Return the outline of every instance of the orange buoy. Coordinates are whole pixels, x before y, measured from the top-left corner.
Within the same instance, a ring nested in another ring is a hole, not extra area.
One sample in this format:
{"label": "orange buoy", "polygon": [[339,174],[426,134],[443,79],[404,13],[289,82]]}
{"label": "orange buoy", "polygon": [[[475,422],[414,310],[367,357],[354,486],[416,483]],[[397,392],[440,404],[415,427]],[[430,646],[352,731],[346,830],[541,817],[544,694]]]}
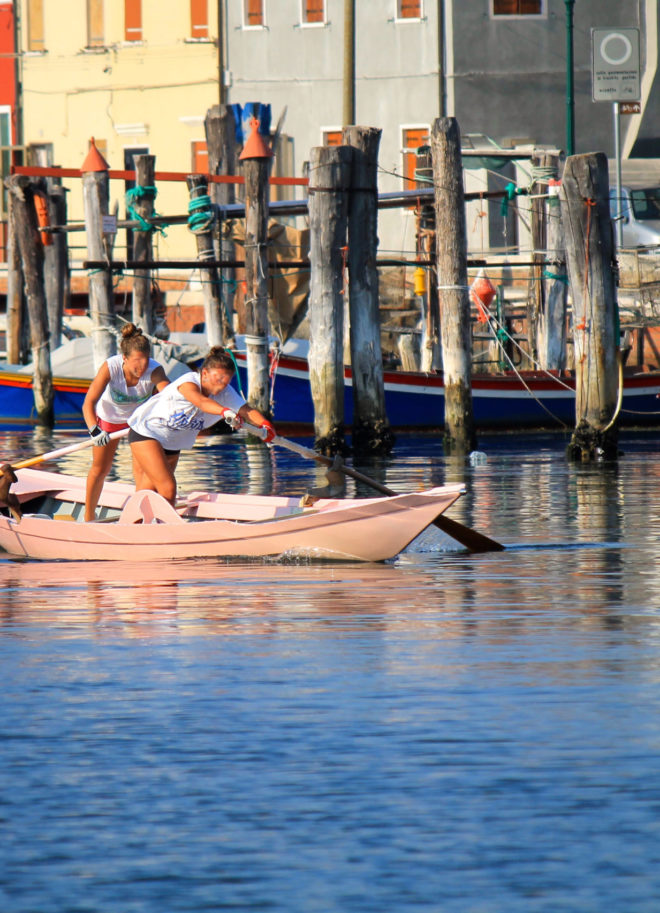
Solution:
{"label": "orange buoy", "polygon": [[488,318],[488,309],[496,295],[496,289],[482,269],[480,269],[475,278],[470,288],[470,295],[471,301],[477,306],[477,318],[479,322],[486,322]]}
{"label": "orange buoy", "polygon": [[[48,208],[48,201],[44,194],[38,192],[34,194],[34,201],[38,224],[40,228],[50,228],[50,223]],[[53,243],[52,233],[40,231],[40,235],[41,241],[44,246],[51,246]]]}
{"label": "orange buoy", "polygon": [[413,276],[414,280],[414,295],[422,297],[426,292],[426,275],[425,270],[421,267],[417,267],[414,272]]}

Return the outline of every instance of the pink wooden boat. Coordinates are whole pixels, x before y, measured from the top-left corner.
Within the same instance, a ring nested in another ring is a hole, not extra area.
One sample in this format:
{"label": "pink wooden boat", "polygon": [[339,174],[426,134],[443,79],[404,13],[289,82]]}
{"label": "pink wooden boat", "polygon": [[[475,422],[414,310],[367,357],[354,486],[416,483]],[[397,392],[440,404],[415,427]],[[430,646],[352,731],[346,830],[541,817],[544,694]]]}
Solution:
{"label": "pink wooden boat", "polygon": [[258,496],[203,492],[193,492],[174,507],[154,492],[136,492],[131,485],[119,482],[105,483],[100,501],[97,522],[80,522],[85,500],[85,479],[32,469],[19,469],[12,490],[20,501],[24,517],[18,522],[4,510],[0,516],[0,547],[12,555],[41,559],[108,560],[146,561],[204,557],[256,557],[281,556],[344,561],[383,561],[395,556],[457,500],[463,491],[462,485],[448,485],[414,493],[368,499],[320,499],[310,507],[301,507],[298,498],[279,496]]}

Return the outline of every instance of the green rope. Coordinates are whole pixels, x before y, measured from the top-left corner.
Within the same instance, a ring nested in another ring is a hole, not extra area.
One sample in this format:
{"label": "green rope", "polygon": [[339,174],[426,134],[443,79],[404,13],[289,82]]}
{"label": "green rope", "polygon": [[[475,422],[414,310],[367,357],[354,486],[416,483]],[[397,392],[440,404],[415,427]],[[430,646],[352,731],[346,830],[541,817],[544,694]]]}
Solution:
{"label": "green rope", "polygon": [[549,279],[553,279],[564,282],[566,284],[568,284],[568,275],[562,274],[554,273],[547,269],[542,272],[542,278]]}
{"label": "green rope", "polygon": [[509,182],[504,189],[505,194],[501,204],[501,214],[503,218],[506,218],[508,211],[509,202],[513,201],[517,195],[525,193],[525,190],[517,188],[513,182]]}
{"label": "green rope", "polygon": [[189,215],[188,220],[188,227],[194,233],[202,233],[208,231],[215,221],[215,212],[212,206],[211,200],[208,195],[204,195],[189,201],[188,208]]}
{"label": "green rope", "polygon": [[236,378],[238,387],[238,392],[245,398],[243,391],[240,375],[237,362],[231,349],[224,348],[225,353],[230,355],[234,365]]}
{"label": "green rope", "polygon": [[[147,232],[154,231],[159,231],[166,237],[164,226],[156,226],[145,220],[142,216],[135,208],[133,204],[144,199],[155,200],[157,193],[156,187],[150,186],[142,186],[138,185],[126,191],[126,201],[127,211],[130,217],[139,223],[141,231]],[[153,216],[158,216],[154,210]]]}

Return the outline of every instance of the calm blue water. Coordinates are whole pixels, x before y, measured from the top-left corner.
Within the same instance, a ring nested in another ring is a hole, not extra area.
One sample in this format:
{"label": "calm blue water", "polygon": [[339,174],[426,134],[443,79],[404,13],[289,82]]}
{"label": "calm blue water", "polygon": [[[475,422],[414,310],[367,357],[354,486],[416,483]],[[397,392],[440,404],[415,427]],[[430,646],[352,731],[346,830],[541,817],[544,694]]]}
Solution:
{"label": "calm blue water", "polygon": [[[450,514],[509,545],[505,553],[470,556],[434,530],[391,564],[348,566],[204,561],[149,565],[19,563],[0,555],[0,666],[3,678],[0,723],[0,909],[5,913],[196,913],[207,910],[343,913],[426,910],[453,913],[658,912],[660,904],[660,434],[623,437],[619,466],[569,466],[563,457],[564,438],[512,436],[480,440],[488,461],[476,467],[446,459],[433,438],[401,438],[391,459],[360,468],[394,488],[405,489],[464,479],[469,493]],[[324,481],[322,472],[289,453],[246,448],[225,438],[183,456],[179,476],[182,490],[221,484],[240,491],[299,493]],[[5,432],[0,439],[3,456],[26,456],[64,445],[65,437]],[[89,456],[77,454],[59,462],[60,469],[85,472]],[[122,449],[117,472],[129,477],[128,456]]]}

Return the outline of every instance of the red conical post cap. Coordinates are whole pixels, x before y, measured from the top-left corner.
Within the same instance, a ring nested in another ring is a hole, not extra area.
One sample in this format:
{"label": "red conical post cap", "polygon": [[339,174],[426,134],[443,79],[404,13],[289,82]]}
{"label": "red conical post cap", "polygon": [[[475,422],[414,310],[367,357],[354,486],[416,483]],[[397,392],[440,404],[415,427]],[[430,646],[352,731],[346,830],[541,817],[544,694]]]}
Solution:
{"label": "red conical post cap", "polygon": [[254,117],[250,120],[251,132],[245,143],[238,160],[251,159],[260,159],[269,158],[273,156],[272,152],[261,133],[259,133],[259,121]]}
{"label": "red conical post cap", "polygon": [[88,153],[81,167],[81,172],[97,172],[109,170],[109,165],[96,147],[94,137],[90,138],[90,145]]}

